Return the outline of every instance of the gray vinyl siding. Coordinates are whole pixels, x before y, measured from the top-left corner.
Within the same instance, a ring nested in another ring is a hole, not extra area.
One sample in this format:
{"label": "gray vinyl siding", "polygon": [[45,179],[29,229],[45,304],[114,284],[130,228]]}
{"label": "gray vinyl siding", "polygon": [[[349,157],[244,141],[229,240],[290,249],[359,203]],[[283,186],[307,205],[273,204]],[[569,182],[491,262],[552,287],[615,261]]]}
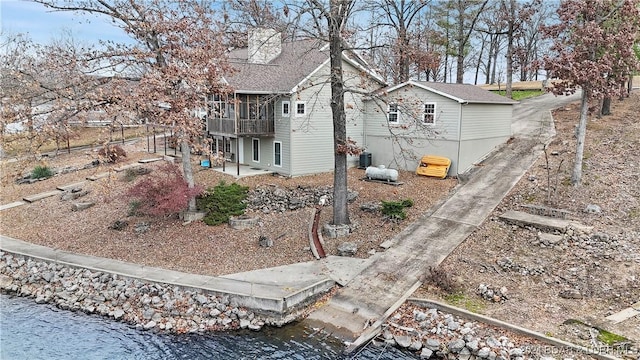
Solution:
{"label": "gray vinyl siding", "polygon": [[[372,153],[372,164],[411,171],[415,171],[420,157],[424,155],[436,155],[446,157],[453,161],[448,176],[455,176],[468,170],[482,160],[499,146],[507,141],[511,135],[512,104],[462,104],[448,98],[415,86],[405,86],[391,92],[383,99],[373,99],[366,102],[365,130],[367,151]],[[436,103],[436,123],[434,128],[439,134],[429,134],[418,130],[414,125],[418,115],[422,113],[417,107],[429,102]],[[411,104],[416,107],[415,115],[411,117],[401,113],[398,125],[391,125],[392,137],[387,120],[387,103],[391,102],[402,103],[406,109]],[[408,129],[402,128],[409,125]]]}
{"label": "gray vinyl siding", "polygon": [[[345,104],[347,137],[355,141],[357,146],[364,147],[366,138],[365,133],[366,105],[361,94],[346,92],[344,98]],[[380,87],[380,84],[369,79],[364,79],[361,70],[357,69],[348,63],[343,63],[343,76],[345,84],[348,88],[355,88],[363,90],[372,91]],[[357,166],[359,162],[359,156],[348,156],[348,160],[349,166]]]}
{"label": "gray vinyl siding", "polygon": [[512,105],[490,104],[470,104],[462,107],[462,122],[461,141],[492,138],[497,137],[509,138],[511,134]]}
{"label": "gray vinyl siding", "polygon": [[[294,101],[291,97],[284,97],[276,103],[275,120],[275,135],[270,144],[269,154],[271,161],[272,166],[268,169],[285,175],[290,175],[292,167],[291,135],[291,112]],[[273,166],[273,141],[280,141],[282,144],[282,166],[280,167]],[[290,113],[289,117],[282,117],[282,101],[290,101]]]}
{"label": "gray vinyl siding", "polygon": [[[328,82],[329,70],[328,66],[323,66],[307,83],[302,86],[300,91],[292,96],[292,109],[290,137],[291,141],[291,156],[292,160],[290,176],[295,176],[330,171],[334,169],[333,133],[332,115],[330,105],[330,86]],[[306,101],[306,116],[295,116],[295,101]]]}
{"label": "gray vinyl siding", "polygon": [[[460,153],[458,174],[466,172],[482,161],[498,147],[505,143],[508,137],[496,137],[490,138],[460,141]],[[457,174],[450,171],[450,174]]]}
{"label": "gray vinyl siding", "polygon": [[[366,130],[367,136],[389,136],[389,129],[387,125],[387,103],[397,103],[401,104],[399,124],[391,124],[394,134],[405,134],[414,138],[431,139],[443,139],[452,140],[458,138],[458,122],[460,114],[460,103],[418,87],[406,86],[389,93],[387,97],[367,101],[367,109]],[[436,117],[434,125],[421,125],[425,103],[436,103]]]}
{"label": "gray vinyl siding", "polygon": [[410,142],[405,138],[397,138],[395,142],[390,141],[387,136],[368,136],[367,139],[369,145],[367,151],[371,153],[372,166],[384,165],[389,168],[411,171],[415,171],[418,165],[420,158],[424,155],[434,155],[448,157],[452,162],[451,167],[449,171],[449,175],[456,175],[457,168],[458,146],[459,142],[455,141],[439,139],[420,139],[410,138]]}
{"label": "gray vinyl siding", "polygon": [[[291,164],[290,137],[290,118],[282,116],[281,108],[283,101],[292,100],[288,97],[284,97],[276,101],[275,118],[275,133],[273,137],[267,136],[258,137],[260,141],[260,162],[253,162],[253,153],[252,142],[255,137],[243,137],[243,150],[244,158],[243,164],[258,168],[273,171],[285,175],[290,175]],[[282,166],[274,166],[274,142],[281,142]],[[236,153],[234,141],[233,153]]]}
{"label": "gray vinyl siding", "polygon": [[[291,176],[296,176],[314,173],[334,171],[333,119],[330,105],[331,91],[329,80],[329,64],[320,69],[307,83],[302,85],[302,90],[292,96],[292,109],[295,109],[295,101],[305,101],[307,114],[303,117],[291,116],[291,143],[292,167]],[[345,95],[345,101],[347,136],[354,140],[358,145],[363,146],[365,141],[364,131],[365,105],[360,94],[347,93]],[[344,79],[345,85],[360,89],[364,86],[361,72],[346,62],[343,62]],[[349,166],[357,165],[359,158],[355,156],[348,156]],[[365,86],[373,86],[371,83]]]}

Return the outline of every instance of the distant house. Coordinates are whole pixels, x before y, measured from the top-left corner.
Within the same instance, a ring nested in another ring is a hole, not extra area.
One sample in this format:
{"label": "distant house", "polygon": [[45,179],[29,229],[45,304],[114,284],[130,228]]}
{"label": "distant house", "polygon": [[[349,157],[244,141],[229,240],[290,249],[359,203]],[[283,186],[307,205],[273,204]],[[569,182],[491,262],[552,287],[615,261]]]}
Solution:
{"label": "distant house", "polygon": [[[207,132],[214,142],[214,150],[222,151],[229,160],[257,168],[274,171],[287,176],[296,176],[334,170],[333,125],[330,104],[331,91],[329,80],[329,50],[327,44],[314,40],[282,42],[279,33],[269,29],[255,29],[250,32],[248,48],[234,50],[230,54],[230,60],[236,71],[224,79],[235,92],[225,95],[211,95],[208,99]],[[345,51],[343,55],[344,78],[347,85],[366,91],[372,91],[386,85],[384,81],[368,68],[366,63],[356,55]],[[345,96],[348,136],[360,144],[364,143],[364,95],[348,93]],[[350,162],[354,164],[359,160],[352,156]]]}
{"label": "distant house", "polygon": [[474,85],[409,81],[398,85],[378,90],[366,103],[366,119],[365,128],[367,152],[370,152],[374,164],[383,164],[390,167],[414,171],[422,155],[437,155],[447,157],[452,161],[448,176],[455,176],[468,170],[498,146],[507,141],[511,135],[512,105],[517,102],[482,89]]}

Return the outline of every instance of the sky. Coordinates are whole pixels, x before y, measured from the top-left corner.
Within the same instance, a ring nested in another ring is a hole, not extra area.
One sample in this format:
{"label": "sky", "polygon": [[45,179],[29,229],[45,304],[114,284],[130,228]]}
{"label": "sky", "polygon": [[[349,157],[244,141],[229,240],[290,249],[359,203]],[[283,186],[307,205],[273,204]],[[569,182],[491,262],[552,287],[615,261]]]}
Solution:
{"label": "sky", "polygon": [[48,43],[55,39],[60,38],[65,31],[70,31],[78,42],[90,44],[95,43],[98,39],[122,42],[127,38],[123,31],[109,22],[106,18],[95,16],[91,17],[83,16],[70,12],[53,11],[40,4],[26,1],[12,0],[0,0],[0,25],[3,37],[11,34],[28,33],[33,42],[44,44]]}

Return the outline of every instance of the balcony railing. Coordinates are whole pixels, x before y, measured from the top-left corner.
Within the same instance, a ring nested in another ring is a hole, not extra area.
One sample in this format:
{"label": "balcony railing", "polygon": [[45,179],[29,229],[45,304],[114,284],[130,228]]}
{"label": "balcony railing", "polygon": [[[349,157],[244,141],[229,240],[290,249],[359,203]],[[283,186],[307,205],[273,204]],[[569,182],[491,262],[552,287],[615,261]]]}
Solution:
{"label": "balcony railing", "polygon": [[258,120],[252,119],[238,119],[237,132],[236,131],[235,120],[231,119],[208,119],[208,125],[209,133],[223,135],[273,135],[275,131],[274,120],[272,119],[262,119]]}

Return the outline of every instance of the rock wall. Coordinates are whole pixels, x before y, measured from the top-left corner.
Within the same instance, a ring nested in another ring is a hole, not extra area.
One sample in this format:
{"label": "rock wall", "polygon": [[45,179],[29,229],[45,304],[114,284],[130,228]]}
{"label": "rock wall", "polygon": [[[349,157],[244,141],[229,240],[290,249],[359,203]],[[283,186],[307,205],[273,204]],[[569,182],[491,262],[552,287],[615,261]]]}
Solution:
{"label": "rock wall", "polygon": [[[281,213],[298,209],[315,206],[322,200],[326,206],[332,204],[333,196],[333,189],[331,186],[313,187],[305,187],[301,186],[291,189],[287,189],[273,185],[260,185],[248,192],[245,202],[247,205],[247,210],[256,212],[260,211],[264,213],[278,212]],[[353,202],[359,195],[357,191],[348,190],[347,198],[349,202]]]}
{"label": "rock wall", "polygon": [[282,325],[281,320],[277,320],[261,317],[243,308],[231,306],[228,297],[209,294],[199,290],[185,289],[171,285],[146,282],[113,274],[66,266],[33,259],[0,251],[0,291],[26,297],[34,298],[36,303],[50,303],[63,310],[80,311],[90,314],[97,314],[132,324],[139,328],[179,333],[244,329],[259,330],[265,325]]}

